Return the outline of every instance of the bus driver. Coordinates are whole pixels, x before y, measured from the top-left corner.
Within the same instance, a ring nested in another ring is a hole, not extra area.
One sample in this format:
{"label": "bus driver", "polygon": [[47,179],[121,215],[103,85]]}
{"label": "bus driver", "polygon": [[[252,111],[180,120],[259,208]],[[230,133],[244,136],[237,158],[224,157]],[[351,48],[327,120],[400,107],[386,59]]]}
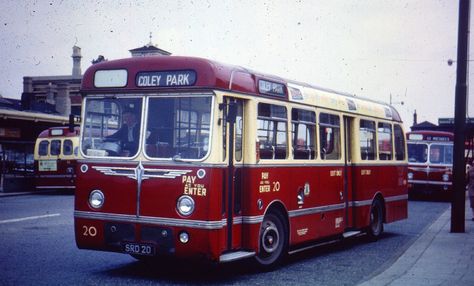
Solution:
{"label": "bus driver", "polygon": [[139,134],[140,130],[134,109],[126,107],[122,113],[122,120],[123,124],[119,130],[113,134],[107,137],[107,139],[117,140],[121,142],[122,151],[128,152],[130,156],[131,155],[135,154],[137,151],[139,140]]}

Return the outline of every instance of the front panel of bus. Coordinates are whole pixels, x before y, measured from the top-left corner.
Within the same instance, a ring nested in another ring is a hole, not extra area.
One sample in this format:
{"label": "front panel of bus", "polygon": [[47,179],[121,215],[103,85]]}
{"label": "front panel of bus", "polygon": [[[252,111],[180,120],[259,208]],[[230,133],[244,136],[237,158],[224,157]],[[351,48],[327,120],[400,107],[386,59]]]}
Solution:
{"label": "front panel of bus", "polygon": [[36,189],[75,189],[75,172],[79,141],[78,137],[50,137],[48,138],[38,138],[36,142],[34,155],[35,161],[35,169]]}
{"label": "front panel of bus", "polygon": [[[103,249],[140,255],[171,254],[179,256],[207,256],[213,260],[223,249],[225,219],[222,212],[222,188],[226,169],[224,164],[213,163],[216,157],[222,158],[222,139],[213,133],[218,121],[215,117],[219,111],[214,94],[210,92],[190,93],[138,95],[89,96],[84,103],[81,150],[85,159],[78,164],[78,180],[75,205],[76,239],[79,248]],[[131,109],[133,120],[125,122],[125,111]],[[135,144],[130,143],[133,136],[137,136]]]}
{"label": "front panel of bus", "polygon": [[412,193],[430,193],[448,191],[452,190],[452,176],[453,144],[448,142],[408,141],[409,167],[408,177],[409,187],[409,191]]}

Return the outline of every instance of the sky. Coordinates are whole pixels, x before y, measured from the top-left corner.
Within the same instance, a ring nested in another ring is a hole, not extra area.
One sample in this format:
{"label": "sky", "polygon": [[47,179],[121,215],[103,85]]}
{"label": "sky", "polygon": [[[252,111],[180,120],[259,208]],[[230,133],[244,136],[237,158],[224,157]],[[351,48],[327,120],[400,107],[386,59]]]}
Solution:
{"label": "sky", "polygon": [[[0,94],[4,97],[20,99],[22,93],[24,76],[70,75],[72,71],[72,47],[77,44],[82,50],[82,73],[91,65],[91,61],[101,55],[109,60],[130,57],[129,50],[146,45],[151,40],[157,46],[176,55],[201,57],[241,66],[266,73],[385,102],[392,102],[401,115],[406,127],[412,126],[414,110],[418,115],[418,122],[427,121],[437,124],[440,117],[454,117],[454,105],[456,74],[456,63],[448,65],[448,59],[457,60],[458,1],[454,0],[274,0],[266,1],[248,0],[140,1],[41,0],[33,1],[0,0]],[[474,98],[467,106],[469,116],[474,116]],[[474,84],[474,74],[469,76],[469,82]]]}

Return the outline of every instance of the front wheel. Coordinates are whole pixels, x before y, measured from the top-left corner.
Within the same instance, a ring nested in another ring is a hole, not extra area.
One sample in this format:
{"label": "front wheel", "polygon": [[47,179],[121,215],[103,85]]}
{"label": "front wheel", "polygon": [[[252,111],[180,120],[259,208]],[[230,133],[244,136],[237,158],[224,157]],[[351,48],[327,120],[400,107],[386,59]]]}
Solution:
{"label": "front wheel", "polygon": [[368,229],[368,234],[371,239],[376,240],[380,237],[383,231],[383,206],[381,201],[377,199],[373,201],[370,212],[370,221]]}
{"label": "front wheel", "polygon": [[270,268],[278,264],[282,259],[285,253],[287,246],[287,232],[285,224],[281,216],[277,214],[273,213],[268,213],[264,218],[260,228],[259,241],[259,251],[256,260],[260,266],[266,268]]}

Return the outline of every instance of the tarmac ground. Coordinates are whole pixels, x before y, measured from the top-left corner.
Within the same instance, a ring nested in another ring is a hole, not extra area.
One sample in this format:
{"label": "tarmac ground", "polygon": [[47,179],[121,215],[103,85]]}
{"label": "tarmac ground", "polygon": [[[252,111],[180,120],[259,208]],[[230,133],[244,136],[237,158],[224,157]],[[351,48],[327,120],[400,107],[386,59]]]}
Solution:
{"label": "tarmac ground", "polygon": [[[463,285],[470,286],[474,285],[474,224],[468,198],[466,199],[465,212],[465,233],[450,233],[451,208],[449,208],[429,227],[426,230],[391,266],[379,274],[360,284],[358,286],[385,285],[390,286],[445,285],[454,286]],[[0,197],[46,193],[49,191],[34,191],[30,192],[0,192]]]}

